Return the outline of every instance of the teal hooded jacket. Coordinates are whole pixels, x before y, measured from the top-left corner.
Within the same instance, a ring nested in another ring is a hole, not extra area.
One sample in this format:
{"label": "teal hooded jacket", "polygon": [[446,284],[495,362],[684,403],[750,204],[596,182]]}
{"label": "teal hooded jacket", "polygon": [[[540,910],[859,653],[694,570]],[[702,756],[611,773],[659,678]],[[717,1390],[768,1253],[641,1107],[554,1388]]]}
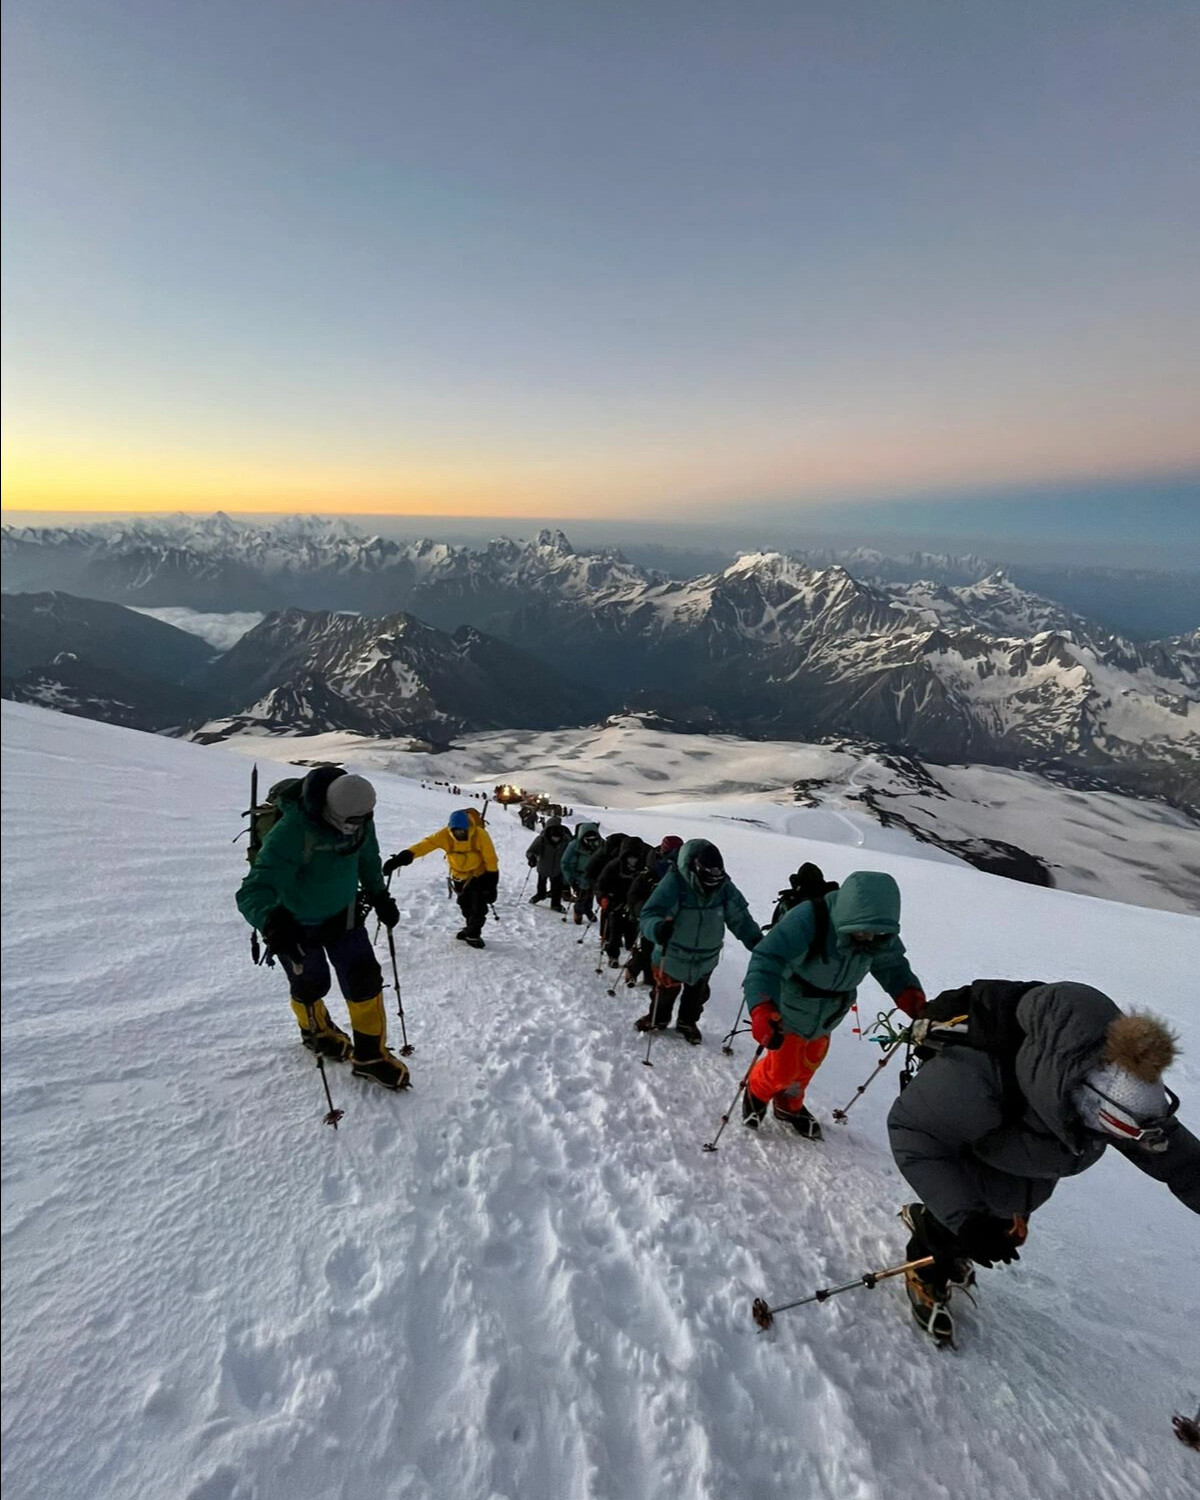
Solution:
{"label": "teal hooded jacket", "polygon": [[[699,839],[686,842],[641,909],[640,934],[654,943],[653,965],[684,984],[695,984],[714,971],[720,956],[726,927],[751,951],[764,940],[762,932],[750,913],[744,896],[728,878],[712,892],[702,889],[690,872],[690,863],[698,851],[709,846],[708,841]],[[675,923],[665,949],[658,938],[660,924],[670,918]]]}
{"label": "teal hooded jacket", "polygon": [[[585,868],[591,856],[600,847],[599,824],[592,822],[579,824],[575,837],[567,845],[562,857],[561,874],[564,882],[578,891],[590,888],[585,876]],[[583,839],[589,832],[596,835],[595,841],[590,848],[583,848]]]}
{"label": "teal hooded jacket", "polygon": [[[810,1039],[830,1034],[850,1010],[859,985],[870,972],[893,999],[909,987],[920,987],[900,939],[900,891],[893,877],[885,873],[864,871],[852,873],[838,890],[824,897],[831,920],[823,952],[807,957],[817,932],[813,902],[801,902],[770,930],[751,958],[744,981],[744,997],[748,1010],[767,1000],[779,1007],[785,1031]],[[868,950],[854,947],[848,935],[859,930],[887,934],[884,945]]]}
{"label": "teal hooded jacket", "polygon": [[353,907],[360,888],[370,897],[386,889],[373,818],[352,835],[341,834],[323,819],[315,806],[314,787],[307,780],[279,798],[283,814],[264,840],[253,865],[243,880],[236,897],[239,910],[250,925],[261,931],[274,908],[284,906],[301,925],[318,925]]}

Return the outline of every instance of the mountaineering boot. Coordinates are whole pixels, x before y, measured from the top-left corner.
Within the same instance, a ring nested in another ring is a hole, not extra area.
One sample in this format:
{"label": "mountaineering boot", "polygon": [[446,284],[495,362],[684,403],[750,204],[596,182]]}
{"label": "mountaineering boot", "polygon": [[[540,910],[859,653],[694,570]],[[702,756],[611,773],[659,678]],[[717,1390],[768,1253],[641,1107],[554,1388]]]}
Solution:
{"label": "mountaineering boot", "polygon": [[939,1347],[954,1347],[954,1321],[947,1305],[948,1292],[923,1278],[918,1269],[905,1270],[905,1285],[913,1318],[921,1329],[932,1338]]}
{"label": "mountaineering boot", "polygon": [[700,1045],[702,1041],[702,1034],[698,1026],[694,1023],[679,1021],[674,1029],[691,1045]]}
{"label": "mountaineering boot", "polygon": [[353,1051],[353,1045],[349,1036],[332,1022],[322,999],[308,1005],[292,996],[291,1005],[299,1026],[303,1045],[309,1050],[332,1060],[342,1061],[350,1059]]}
{"label": "mountaineering boot", "polygon": [[462,940],[470,946],[477,949],[483,949],[486,945],[484,940],[479,936],[469,932],[464,935]]}
{"label": "mountaineering boot", "polygon": [[[929,1232],[922,1222],[928,1212],[922,1203],[903,1204],[899,1216],[914,1238],[908,1249],[909,1257],[916,1258],[920,1255],[931,1253]],[[973,1263],[965,1257],[955,1257],[946,1270],[945,1276],[948,1287],[969,1291],[977,1282]]]}
{"label": "mountaineering boot", "polygon": [[529,898],[529,904],[538,904],[545,899],[545,893],[536,893]]}
{"label": "mountaineering boot", "polygon": [[785,1110],[776,1105],[772,1111],[774,1118],[794,1129],[799,1136],[812,1141],[823,1141],[823,1135],[820,1124],[803,1104],[794,1110]]}
{"label": "mountaineering boot", "polygon": [[382,997],[380,993],[371,999],[363,1001],[347,1001],[354,1035],[353,1075],[376,1083],[392,1091],[409,1087],[410,1079],[407,1067],[387,1050],[386,1043],[386,1023]]}
{"label": "mountaineering boot", "polygon": [[561,914],[565,914],[566,909],[561,902],[555,902],[553,900],[548,910]]}
{"label": "mountaineering boot", "polygon": [[765,1117],[768,1102],[759,1099],[751,1093],[748,1087],[743,1090],[742,1107],[743,1124],[749,1129],[757,1129]]}

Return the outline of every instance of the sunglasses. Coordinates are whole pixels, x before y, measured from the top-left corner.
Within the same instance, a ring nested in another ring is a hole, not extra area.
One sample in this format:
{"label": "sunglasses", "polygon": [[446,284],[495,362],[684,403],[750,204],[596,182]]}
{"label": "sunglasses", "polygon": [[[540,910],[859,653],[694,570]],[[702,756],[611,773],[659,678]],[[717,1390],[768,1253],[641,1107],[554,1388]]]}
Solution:
{"label": "sunglasses", "polygon": [[890,939],[891,935],[886,933],[860,932],[849,934],[849,940],[856,947],[866,949],[873,949],[883,947]]}
{"label": "sunglasses", "polygon": [[1160,1152],[1167,1149],[1168,1124],[1179,1108],[1179,1098],[1172,1090],[1163,1085],[1169,1102],[1166,1112],[1147,1121],[1140,1120],[1099,1090],[1088,1084],[1090,1091],[1105,1102],[1098,1115],[1099,1122],[1107,1132],[1123,1141],[1139,1145],[1152,1152]]}

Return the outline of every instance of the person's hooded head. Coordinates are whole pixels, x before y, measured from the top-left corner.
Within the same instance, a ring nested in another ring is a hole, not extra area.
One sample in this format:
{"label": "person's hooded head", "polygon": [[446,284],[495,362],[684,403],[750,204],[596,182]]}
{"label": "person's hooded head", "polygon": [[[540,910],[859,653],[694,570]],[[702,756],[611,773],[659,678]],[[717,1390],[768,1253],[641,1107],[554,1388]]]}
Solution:
{"label": "person's hooded head", "polygon": [[323,819],[344,836],[361,831],[372,817],[376,801],[376,793],[370,782],[358,774],[346,773],[331,780],[326,790],[323,811]]}
{"label": "person's hooded head", "polygon": [[728,879],[720,849],[706,840],[697,840],[685,847],[688,851],[686,875],[699,890],[708,893],[718,890]]}
{"label": "person's hooded head", "polygon": [[1167,1148],[1167,1125],[1179,1102],[1162,1081],[1162,1074],[1177,1056],[1176,1037],[1162,1020],[1143,1011],[1119,1015],[1108,1025],[1102,1058],[1070,1096],[1084,1129],[1115,1141],[1160,1153]]}
{"label": "person's hooded head", "polygon": [[469,838],[471,827],[471,820],[468,810],[460,809],[451,813],[447,821],[447,827],[453,838],[459,842],[464,842]]}

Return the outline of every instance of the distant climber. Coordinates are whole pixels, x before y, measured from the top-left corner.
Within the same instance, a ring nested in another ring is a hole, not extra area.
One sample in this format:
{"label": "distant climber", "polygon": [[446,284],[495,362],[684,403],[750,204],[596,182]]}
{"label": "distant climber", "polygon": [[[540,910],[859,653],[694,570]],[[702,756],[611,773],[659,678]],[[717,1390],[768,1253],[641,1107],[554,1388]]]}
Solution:
{"label": "distant climber", "polygon": [[452,811],[444,828],[391,857],[383,867],[384,875],[390,875],[394,870],[405,867],[435,850],[445,853],[451,881],[465,924],[455,936],[476,949],[485,947],[482,932],[489,906],[495,901],[498,891],[498,862],[494,847],[477,809],[471,808]]}
{"label": "distant climber", "polygon": [[751,951],[762,941],[762,932],[750,913],[744,897],[728,876],[719,849],[707,840],[695,839],[685,843],[643,907],[639,932],[655,945],[652,957],[654,984],[649,1011],[635,1023],[639,1030],[666,1029],[678,998],[677,1031],[694,1046],[703,1041],[698,1022],[710,992],[709,979],[719,960],[726,927]]}
{"label": "distant climber", "polygon": [[593,918],[593,892],[585,871],[590,860],[603,846],[598,824],[591,822],[582,822],[578,827],[575,834],[564,851],[561,864],[561,871],[565,886],[571,887],[573,894],[573,915],[576,925]]}
{"label": "distant climber", "polygon": [[565,909],[562,902],[563,887],[562,862],[564,853],[572,838],[558,814],[551,814],[543,828],[529,846],[526,857],[531,869],[536,869],[537,881],[535,893],[529,898],[531,904],[538,904],[549,895],[551,910],[562,913]]}

